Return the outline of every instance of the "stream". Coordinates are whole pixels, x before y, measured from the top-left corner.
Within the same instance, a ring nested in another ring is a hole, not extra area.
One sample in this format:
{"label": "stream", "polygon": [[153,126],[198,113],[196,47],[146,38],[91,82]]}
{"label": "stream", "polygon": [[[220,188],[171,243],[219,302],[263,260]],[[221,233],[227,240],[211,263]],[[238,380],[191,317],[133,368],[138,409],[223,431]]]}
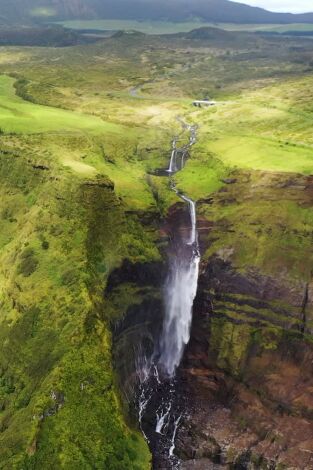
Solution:
{"label": "stream", "polygon": [[153,469],[165,468],[172,469],[179,469],[179,460],[175,455],[175,441],[179,427],[187,416],[187,412],[184,395],[180,386],[179,369],[187,343],[189,343],[194,301],[197,292],[200,258],[197,227],[196,202],[178,190],[172,178],[177,172],[182,170],[190,154],[191,147],[196,143],[196,127],[186,124],[180,120],[184,132],[189,134],[188,143],[179,147],[179,137],[173,137],[171,154],[168,169],[157,172],[161,176],[168,176],[170,187],[187,206],[189,214],[189,223],[188,234],[185,230],[171,240],[168,252],[169,260],[169,270],[163,290],[164,312],[163,324],[159,340],[151,357],[142,356],[138,358],[136,368],[138,380],[136,403],[140,428],[148,444],[153,455]]}

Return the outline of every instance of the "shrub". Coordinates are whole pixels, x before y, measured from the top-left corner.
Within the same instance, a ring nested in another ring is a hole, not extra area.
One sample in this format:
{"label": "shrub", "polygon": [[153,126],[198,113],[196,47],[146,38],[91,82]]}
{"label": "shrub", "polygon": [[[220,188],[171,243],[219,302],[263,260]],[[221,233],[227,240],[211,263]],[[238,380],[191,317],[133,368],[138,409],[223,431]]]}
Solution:
{"label": "shrub", "polygon": [[31,248],[26,248],[22,254],[21,257],[21,261],[18,268],[18,273],[23,275],[24,277],[28,277],[33,274],[36,270],[38,265],[38,260],[36,259],[34,250]]}
{"label": "shrub", "polygon": [[49,248],[49,242],[45,240],[41,243],[43,244],[41,245],[43,250],[48,250]]}
{"label": "shrub", "polygon": [[62,274],[61,279],[62,284],[70,286],[78,282],[77,272],[73,269],[69,269]]}

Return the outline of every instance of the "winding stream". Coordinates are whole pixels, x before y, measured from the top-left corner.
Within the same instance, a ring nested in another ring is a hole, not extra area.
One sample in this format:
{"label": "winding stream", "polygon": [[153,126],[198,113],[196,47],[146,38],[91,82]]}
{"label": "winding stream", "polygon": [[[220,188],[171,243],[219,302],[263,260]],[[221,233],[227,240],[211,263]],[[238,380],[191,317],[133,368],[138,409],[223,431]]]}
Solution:
{"label": "winding stream", "polygon": [[166,175],[170,180],[170,187],[188,207],[190,226],[186,235],[185,231],[176,241],[171,241],[169,252],[169,271],[164,288],[164,304],[165,310],[162,331],[153,355],[149,358],[145,357],[139,360],[137,366],[138,386],[137,399],[138,417],[141,430],[151,449],[154,459],[154,468],[179,468],[179,461],[175,454],[175,440],[180,425],[185,417],[186,411],[183,405],[183,397],[179,397],[179,390],[177,374],[178,367],[181,363],[186,346],[190,339],[190,334],[194,300],[197,292],[200,257],[198,239],[196,209],[196,202],[178,190],[172,178],[174,174],[183,169],[192,147],[196,141],[196,127],[188,125],[180,120],[184,132],[190,133],[188,143],[181,147],[178,146],[179,138],[174,136],[172,143],[172,149],[168,169],[160,171],[160,175]]}

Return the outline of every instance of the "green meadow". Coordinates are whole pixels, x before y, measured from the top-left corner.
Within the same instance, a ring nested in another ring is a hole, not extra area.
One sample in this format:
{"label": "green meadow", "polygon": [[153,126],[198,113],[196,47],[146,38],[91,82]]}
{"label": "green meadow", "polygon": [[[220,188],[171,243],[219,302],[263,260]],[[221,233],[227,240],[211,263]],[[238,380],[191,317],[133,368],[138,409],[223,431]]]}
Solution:
{"label": "green meadow", "polygon": [[253,91],[246,91],[226,101],[217,102],[216,107],[195,112],[191,115],[194,121],[199,123],[198,143],[194,148],[192,158],[188,162],[184,171],[176,177],[181,189],[186,188],[194,198],[204,197],[207,189],[214,190],[220,186],[221,176],[234,169],[238,169],[274,172],[299,173],[305,175],[313,174],[313,138],[312,134],[313,120],[313,112],[309,106],[311,92],[312,78],[308,77],[304,79],[287,81],[283,83]]}
{"label": "green meadow", "polygon": [[203,23],[195,21],[179,23],[170,22],[154,21],[119,20],[109,20],[82,20],[84,21],[77,20],[65,21],[58,23],[67,28],[82,30],[114,31],[125,30],[125,31],[132,30],[138,31],[147,34],[169,34],[181,32],[188,32],[200,26],[209,26],[209,23]]}
{"label": "green meadow", "polygon": [[79,30],[115,31],[123,30],[128,31],[135,30],[147,34],[172,34],[184,32],[188,32],[201,27],[214,27],[230,31],[248,31],[252,32],[261,31],[265,31],[281,33],[292,31],[301,32],[308,32],[313,31],[313,25],[309,24],[302,24],[294,23],[286,25],[274,24],[248,24],[226,23],[215,23],[199,21],[174,22],[166,21],[147,21],[125,20],[103,19],[99,20],[74,20],[57,22],[67,28]]}
{"label": "green meadow", "polygon": [[[135,154],[138,150],[143,153],[145,141],[150,142],[162,139],[160,132],[144,130],[139,126],[131,128],[124,125],[105,121],[99,117],[81,112],[46,106],[27,101],[16,95],[16,91],[14,85],[15,79],[3,74],[0,78],[0,115],[1,129],[4,134],[19,134],[25,138],[29,134],[28,140],[35,148],[45,146],[47,151],[59,162],[79,177],[93,177],[99,174],[108,175],[116,186],[117,193],[122,196],[127,204],[132,207],[145,208],[153,205],[153,197],[146,180],[147,167],[157,166],[158,159],[153,155],[143,158]],[[30,137],[36,134],[41,138]],[[144,131],[145,138],[140,137]],[[127,168],[124,164],[128,160]]]}
{"label": "green meadow", "polygon": [[[220,179],[232,168],[247,168],[258,170],[299,172],[305,174],[311,174],[313,165],[313,144],[310,132],[313,121],[311,113],[291,104],[290,97],[283,97],[284,89],[288,89],[288,83],[252,92],[247,92],[226,101],[218,102],[216,107],[195,112],[186,106],[181,108],[187,120],[199,123],[199,141],[184,171],[176,177],[179,187],[196,199],[203,197],[220,187]],[[145,142],[160,138],[153,123],[148,133],[142,139],[143,125],[131,128],[122,124],[105,121],[100,117],[78,111],[61,109],[26,101],[17,95],[14,85],[15,79],[3,74],[0,78],[0,115],[2,131],[6,133],[35,134],[59,133],[61,137],[44,137],[48,147],[67,168],[81,176],[92,176],[98,173],[108,175],[116,185],[117,192],[133,207],[144,208],[153,205],[151,189],[145,177],[147,171],[166,163],[167,155],[163,152],[162,159],[154,152],[144,157]],[[154,113],[158,111],[175,119],[175,110],[171,101],[162,104],[163,109],[157,106],[157,98],[152,94],[149,98],[154,100],[156,104],[133,99],[133,103],[125,98],[125,118],[132,108],[133,116]],[[72,133],[80,135],[81,146],[75,150],[65,143]],[[115,154],[115,158],[103,158],[103,146]],[[306,89],[309,79],[299,81],[300,89]],[[134,148],[140,148],[141,158],[133,154]],[[166,148],[170,142],[170,133],[168,142],[164,139],[163,143]],[[128,168],[125,172],[125,158],[128,158]],[[115,113],[120,114],[120,108],[115,107]]]}
{"label": "green meadow", "polygon": [[59,131],[71,132],[80,131],[85,131],[97,133],[106,132],[121,132],[120,126],[105,122],[98,118],[81,113],[69,111],[28,102],[17,96],[14,86],[15,79],[4,75],[0,77],[0,117],[2,130],[6,132],[27,133],[35,133]]}
{"label": "green meadow", "polygon": [[257,170],[300,173],[308,175],[312,173],[313,163],[313,147],[307,147],[299,145],[294,145],[265,138],[246,136],[223,136],[207,146],[210,151],[215,154],[228,166],[238,168],[244,168]]}
{"label": "green meadow", "polygon": [[[27,101],[16,95],[15,79],[3,74],[0,78],[0,110],[1,128],[4,133],[41,134],[48,148],[65,167],[82,177],[104,174],[110,177],[115,184],[117,191],[131,207],[145,208],[153,205],[153,189],[146,177],[146,172],[161,166],[166,166],[171,136],[171,126],[179,112],[189,121],[199,123],[198,143],[194,148],[192,158],[187,164],[185,170],[176,177],[178,186],[196,199],[203,197],[219,188],[222,177],[233,168],[244,168],[256,170],[297,172],[310,175],[313,166],[311,129],[313,122],[312,113],[307,108],[305,97],[310,93],[310,78],[288,81],[253,91],[248,90],[236,95],[230,95],[227,100],[218,101],[215,108],[194,111],[189,100],[158,99],[153,84],[147,96],[144,90],[140,96],[149,100],[133,98],[121,92],[110,100],[106,96],[104,104],[109,112],[110,121],[99,115],[92,115],[87,100],[84,106],[87,111],[63,109]],[[162,189],[165,184],[154,181],[154,185],[158,186],[164,200],[171,201]],[[80,144],[73,147],[70,135],[75,133]],[[289,93],[294,87],[301,100],[298,104],[295,96]],[[146,153],[144,149],[152,143],[153,150]],[[129,127],[129,116],[133,117],[134,126]],[[57,140],[52,133],[60,134]],[[161,143],[162,151],[157,153]],[[128,163],[125,169],[125,158]]]}

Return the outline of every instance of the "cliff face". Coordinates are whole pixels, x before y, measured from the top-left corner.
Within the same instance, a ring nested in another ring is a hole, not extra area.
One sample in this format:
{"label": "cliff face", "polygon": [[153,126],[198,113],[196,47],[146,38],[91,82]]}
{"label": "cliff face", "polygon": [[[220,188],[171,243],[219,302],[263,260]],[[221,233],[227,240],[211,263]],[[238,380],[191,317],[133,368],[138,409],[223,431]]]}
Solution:
{"label": "cliff face", "polygon": [[[310,468],[313,449],[313,433],[312,362],[313,358],[312,327],[312,265],[311,242],[313,222],[311,212],[313,192],[312,178],[293,174],[236,172],[224,181],[221,191],[198,203],[198,224],[202,257],[201,271],[190,342],[178,375],[178,397],[188,412],[178,432],[175,452],[182,461],[182,469],[241,468]],[[143,350],[151,352],[160,332],[163,314],[161,287],[165,280],[166,266],[165,261],[159,265],[126,266],[111,276],[110,295],[112,299],[129,285],[140,295],[124,308],[124,320],[115,325],[115,362],[121,378],[121,384],[133,413],[132,395],[136,378],[134,361]],[[182,203],[171,207],[160,234],[160,241],[179,236],[188,230],[188,214]],[[164,461],[156,458],[155,468],[166,468]]]}
{"label": "cliff face", "polygon": [[[312,282],[310,245],[312,233],[312,219],[309,213],[312,202],[312,179],[296,175],[258,174],[258,184],[251,174],[236,174],[220,192],[213,197],[209,204],[203,201],[200,211],[204,214],[212,213],[211,228],[201,233],[203,249],[207,248],[208,259],[203,262],[191,340],[183,367],[190,399],[190,418],[180,431],[178,452],[185,462],[183,468],[209,468],[212,461],[222,465],[234,465],[239,468],[275,468],[311,468],[313,447],[312,348]],[[239,226],[236,220],[236,212],[246,213]],[[229,243],[215,249],[219,239],[228,239]],[[297,213],[297,218],[290,225],[290,211]],[[251,265],[243,261],[249,257]],[[301,220],[306,221],[300,230]],[[192,463],[191,459],[196,459],[197,465]],[[262,214],[258,210],[262,205]]]}

